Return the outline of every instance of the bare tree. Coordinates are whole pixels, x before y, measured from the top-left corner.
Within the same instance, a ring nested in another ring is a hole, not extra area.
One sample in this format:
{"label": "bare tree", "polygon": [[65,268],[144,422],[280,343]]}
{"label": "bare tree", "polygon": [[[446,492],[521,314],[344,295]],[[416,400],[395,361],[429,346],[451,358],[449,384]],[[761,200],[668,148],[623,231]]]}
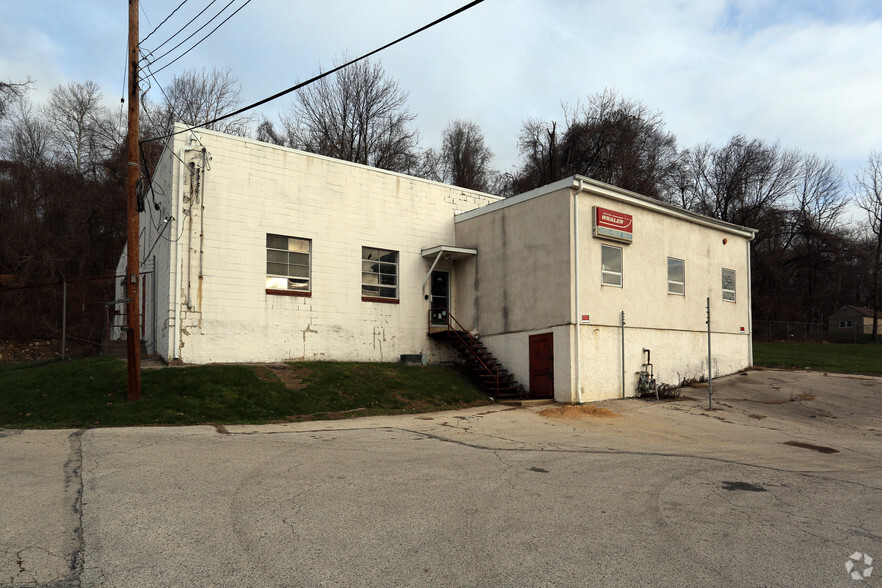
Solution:
{"label": "bare tree", "polygon": [[588,97],[587,105],[577,104],[573,110],[565,112],[569,122],[561,144],[563,175],[580,174],[655,198],[663,198],[669,177],[676,163],[677,150],[675,136],[668,131],[660,112],[651,110],[641,102],[624,98],[614,91],[608,89]]}
{"label": "bare tree", "polygon": [[882,269],[882,152],[873,151],[868,157],[867,163],[855,176],[853,190],[857,205],[867,213],[868,228],[872,237],[873,249],[871,276],[872,281],[871,292],[873,313],[873,322],[871,340],[875,342],[878,330],[878,317],[880,297],[880,269]]}
{"label": "bare tree", "polygon": [[34,113],[33,108],[29,103],[22,102],[12,113],[5,127],[0,145],[0,154],[2,158],[29,169],[37,169],[47,164],[51,158],[52,146],[52,130],[49,123],[42,117]]}
{"label": "bare tree", "polygon": [[95,177],[101,170],[101,165],[122,143],[123,138],[121,120],[113,115],[102,103],[103,97],[101,91],[94,82],[88,81],[82,84],[72,81],[66,86],[61,85],[52,90],[48,103],[44,109],[44,115],[52,129],[52,140],[56,158],[61,164],[69,166],[81,174]]}
{"label": "bare tree", "polygon": [[736,135],[723,147],[716,150],[705,144],[693,149],[690,165],[695,193],[692,200],[698,212],[729,222],[758,228],[763,214],[794,192],[799,171],[800,153],[794,150],[784,150],[778,144],[768,145],[757,139],[749,141],[741,135]]}
{"label": "bare tree", "polygon": [[204,124],[204,128],[238,136],[246,136],[253,119],[245,114],[206,125],[206,123],[236,110],[241,105],[241,87],[238,81],[232,74],[230,68],[206,70],[206,68],[188,70],[175,76],[172,82],[163,93],[164,100],[160,109],[159,116],[164,132],[168,132],[173,124],[177,122],[192,126]]}
{"label": "bare tree", "polygon": [[640,102],[626,99],[611,90],[604,91],[588,97],[587,105],[579,103],[572,109],[564,107],[565,129],[560,134],[556,123],[532,119],[525,123],[519,137],[519,147],[523,160],[520,169],[513,175],[513,186],[516,191],[528,190],[571,175],[583,175],[655,198],[662,198],[670,189],[674,175],[678,170],[676,139],[666,128],[661,113],[652,111]]}
{"label": "bare tree", "polygon": [[416,116],[407,110],[407,93],[400,89],[397,82],[389,78],[379,63],[371,63],[366,60],[352,65],[299,90],[296,101],[281,118],[283,131],[267,133],[266,137],[284,138],[285,145],[319,154],[385,169],[407,173],[414,171],[419,162],[418,133],[412,126]]}
{"label": "bare tree", "polygon": [[464,120],[456,120],[449,122],[442,135],[442,146],[439,158],[442,180],[453,185],[480,191],[487,191],[490,187],[495,173],[490,166],[492,151],[486,146],[483,134],[476,123]]}
{"label": "bare tree", "polygon": [[521,168],[511,176],[511,187],[507,192],[507,196],[531,190],[547,184],[562,178],[562,174],[556,121],[548,122],[538,119],[529,119],[524,124],[518,138],[518,146],[522,159]]}
{"label": "bare tree", "polygon": [[25,82],[8,82],[0,81],[0,119],[4,118],[9,112],[12,105],[23,98],[33,83],[29,77]]}

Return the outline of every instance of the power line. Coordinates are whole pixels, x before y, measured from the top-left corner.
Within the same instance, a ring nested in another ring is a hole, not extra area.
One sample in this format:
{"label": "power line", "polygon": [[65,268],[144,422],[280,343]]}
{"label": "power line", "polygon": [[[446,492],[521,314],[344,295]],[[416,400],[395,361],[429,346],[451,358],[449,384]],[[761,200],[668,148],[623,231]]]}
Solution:
{"label": "power line", "polygon": [[[160,68],[154,73],[158,73],[174,63],[192,50],[211,35],[231,18],[251,2],[251,0],[246,0],[246,2],[219,24],[200,40],[173,60]],[[207,26],[237,0],[230,0],[231,1],[213,17],[190,35],[164,54],[153,60],[153,64],[160,60],[188,41],[197,33]]]}
{"label": "power line", "polygon": [[161,22],[143,39],[138,44],[142,44],[148,39],[156,32],[189,0],[183,0],[165,19]]}
{"label": "power line", "polygon": [[259,101],[230,113],[180,131],[142,141],[144,143],[165,139],[173,136],[216,123],[240,114],[274,100],[315,82],[336,72],[384,50],[474,7],[485,0],[473,0],[473,1],[412,32],[405,35],[372,51],[307,80]]}
{"label": "power line", "polygon": [[[150,53],[157,51],[162,47],[173,39],[187,28],[191,24],[198,18],[208,10],[217,0],[213,0],[207,5],[184,25],[180,28],[172,35],[159,45],[155,47],[153,51],[146,51]],[[214,18],[216,18],[216,14]]]}

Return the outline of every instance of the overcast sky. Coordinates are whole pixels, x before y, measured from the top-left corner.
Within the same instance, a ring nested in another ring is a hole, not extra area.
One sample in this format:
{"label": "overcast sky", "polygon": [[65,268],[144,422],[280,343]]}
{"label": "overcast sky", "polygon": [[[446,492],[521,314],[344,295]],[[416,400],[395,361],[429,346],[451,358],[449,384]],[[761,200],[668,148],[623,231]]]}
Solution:
{"label": "overcast sky", "polygon": [[[562,120],[561,103],[570,104],[609,87],[660,112],[681,148],[708,141],[719,146],[737,133],[834,158],[850,178],[872,150],[882,150],[882,3],[878,0],[487,0],[479,5],[378,55],[385,69],[407,91],[424,147],[439,145],[441,131],[450,119],[465,118],[479,123],[495,156],[494,165],[505,172],[518,162],[516,139],[524,119]],[[191,53],[157,75],[163,86],[185,68],[228,67],[241,82],[245,104],[264,98],[330,67],[340,55],[360,56],[465,4],[467,0],[337,0],[307,1],[254,0]],[[51,88],[70,81],[96,81],[110,104],[118,105],[124,86],[128,3],[108,0],[5,0],[0,3],[0,79],[11,81],[32,77],[37,83],[33,99],[42,103]],[[141,0],[141,35],[142,39],[180,4],[180,0]],[[210,1],[190,0],[143,46],[151,49],[171,35]],[[273,118],[291,103],[291,94],[259,111]],[[213,14],[230,0],[220,0],[208,12]],[[158,102],[160,95],[151,88],[149,98]],[[246,1],[236,0],[226,15]]]}

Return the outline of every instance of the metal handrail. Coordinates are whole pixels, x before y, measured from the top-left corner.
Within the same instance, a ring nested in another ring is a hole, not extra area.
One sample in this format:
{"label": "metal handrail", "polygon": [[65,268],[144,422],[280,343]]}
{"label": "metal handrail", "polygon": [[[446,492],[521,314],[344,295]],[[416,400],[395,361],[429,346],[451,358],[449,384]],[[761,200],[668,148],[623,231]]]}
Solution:
{"label": "metal handrail", "polygon": [[[472,343],[478,344],[477,338],[464,328],[458,320],[450,314],[449,310],[445,307],[429,308],[428,315],[428,327],[430,331],[433,326],[437,327],[441,324],[432,321],[432,316],[434,312],[442,311],[445,318],[444,322],[447,332],[455,334],[470,352],[473,357],[478,361],[487,373],[495,379],[495,388],[498,393],[499,389],[499,367],[496,366],[495,371],[485,364],[485,363],[477,354]],[[453,328],[451,324],[451,318],[456,324],[458,330]],[[463,333],[468,339],[463,337]]]}

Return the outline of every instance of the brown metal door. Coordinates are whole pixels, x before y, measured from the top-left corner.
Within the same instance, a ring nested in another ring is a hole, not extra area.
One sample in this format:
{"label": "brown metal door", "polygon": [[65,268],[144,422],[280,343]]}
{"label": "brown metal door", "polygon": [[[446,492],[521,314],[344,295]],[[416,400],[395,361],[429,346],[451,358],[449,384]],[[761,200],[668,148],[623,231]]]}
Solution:
{"label": "brown metal door", "polygon": [[529,336],[530,397],[535,398],[553,398],[554,394],[553,351],[553,332]]}

